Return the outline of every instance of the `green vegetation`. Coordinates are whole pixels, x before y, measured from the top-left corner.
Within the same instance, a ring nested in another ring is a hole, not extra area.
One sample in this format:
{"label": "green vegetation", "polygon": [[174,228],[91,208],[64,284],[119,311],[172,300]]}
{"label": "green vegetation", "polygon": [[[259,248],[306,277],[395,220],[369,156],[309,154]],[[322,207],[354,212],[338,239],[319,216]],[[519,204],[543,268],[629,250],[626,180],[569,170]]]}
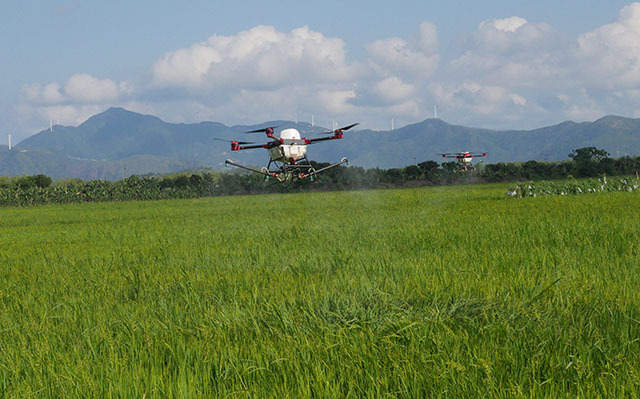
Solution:
{"label": "green vegetation", "polygon": [[2,208],[0,232],[0,398],[96,397],[452,397],[636,397],[640,395],[640,230],[637,192],[612,192],[587,195],[508,199],[506,184],[405,189],[219,197],[184,200],[53,205],[28,208]]}
{"label": "green vegetation", "polygon": [[[569,154],[571,161],[551,162],[502,163],[485,165],[478,165],[478,169],[471,172],[460,172],[456,162],[444,162],[441,166],[432,160],[401,168],[393,168],[388,170],[338,167],[319,174],[313,183],[306,181],[283,185],[254,173],[243,173],[237,170],[231,173],[208,172],[204,173],[182,173],[157,177],[139,177],[135,175],[119,181],[98,180],[84,181],[80,179],[60,180],[53,183],[49,177],[43,175],[29,176],[0,177],[0,206],[27,206],[60,203],[171,199],[240,194],[371,188],[383,188],[408,186],[552,179],[565,179],[574,177],[592,177],[606,175],[623,176],[636,175],[640,169],[640,157],[608,158],[606,151],[590,147],[575,150]],[[317,169],[330,165],[326,163],[312,163]]]}

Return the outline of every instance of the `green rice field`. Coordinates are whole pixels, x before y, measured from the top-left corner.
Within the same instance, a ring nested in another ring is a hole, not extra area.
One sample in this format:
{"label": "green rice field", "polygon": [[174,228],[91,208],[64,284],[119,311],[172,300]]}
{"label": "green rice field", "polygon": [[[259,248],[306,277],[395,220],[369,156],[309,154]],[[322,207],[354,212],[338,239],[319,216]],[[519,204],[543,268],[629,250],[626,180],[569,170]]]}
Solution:
{"label": "green rice field", "polygon": [[0,208],[0,398],[317,398],[640,397],[640,192],[617,192],[515,199],[507,197],[505,184],[321,193],[279,194],[162,201],[74,204],[28,208]]}

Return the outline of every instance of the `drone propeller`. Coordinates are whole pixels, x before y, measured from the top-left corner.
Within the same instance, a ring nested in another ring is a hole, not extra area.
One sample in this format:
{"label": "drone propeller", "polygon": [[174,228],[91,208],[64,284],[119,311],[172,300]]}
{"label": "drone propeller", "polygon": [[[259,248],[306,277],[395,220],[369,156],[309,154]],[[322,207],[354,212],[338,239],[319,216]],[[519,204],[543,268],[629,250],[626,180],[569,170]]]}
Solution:
{"label": "drone propeller", "polygon": [[444,158],[469,158],[480,157],[484,157],[486,156],[486,152],[481,153],[471,152],[460,152],[456,153],[439,153],[435,155],[440,155]]}
{"label": "drone propeller", "polygon": [[247,133],[266,133],[270,132],[273,133],[273,130],[277,128],[277,126],[273,126],[271,127],[264,128],[262,129],[258,129],[250,131],[245,132]]}
{"label": "drone propeller", "polygon": [[217,138],[214,138],[214,140],[222,141],[232,143],[239,145],[249,144],[253,144],[254,142],[237,141],[233,140],[229,140]]}
{"label": "drone propeller", "polygon": [[356,123],[340,128],[336,129],[336,130],[324,132],[324,134],[332,134],[342,132],[350,129],[358,125],[360,123]]}

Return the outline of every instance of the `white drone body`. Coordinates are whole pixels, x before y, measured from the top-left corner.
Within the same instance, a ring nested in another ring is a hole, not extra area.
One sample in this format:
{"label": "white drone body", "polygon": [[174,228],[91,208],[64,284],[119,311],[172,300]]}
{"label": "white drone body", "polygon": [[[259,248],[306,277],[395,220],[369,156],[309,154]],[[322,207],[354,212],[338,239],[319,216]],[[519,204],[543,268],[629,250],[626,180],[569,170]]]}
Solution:
{"label": "white drone body", "polygon": [[439,153],[444,158],[453,158],[457,160],[458,164],[458,171],[467,171],[475,169],[475,166],[471,164],[473,158],[480,157],[485,157],[487,153],[481,153],[475,154],[468,151],[463,152],[453,153]]}
{"label": "white drone body", "polygon": [[304,139],[302,139],[298,130],[293,128],[285,129],[280,132],[280,146],[269,148],[269,156],[274,161],[289,162],[301,159],[306,155],[307,145]]}

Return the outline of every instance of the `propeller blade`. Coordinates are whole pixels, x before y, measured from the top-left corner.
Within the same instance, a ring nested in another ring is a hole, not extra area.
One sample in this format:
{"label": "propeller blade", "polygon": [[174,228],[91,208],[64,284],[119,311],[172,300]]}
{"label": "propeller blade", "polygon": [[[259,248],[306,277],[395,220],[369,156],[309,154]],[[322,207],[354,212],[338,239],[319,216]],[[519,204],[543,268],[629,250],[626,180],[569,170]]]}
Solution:
{"label": "propeller blade", "polygon": [[348,130],[358,125],[360,123],[355,123],[351,125],[350,125],[331,131],[324,132],[324,134],[333,134],[339,132]]}
{"label": "propeller blade", "polygon": [[269,127],[261,129],[251,130],[253,131],[248,131],[245,133],[265,133],[269,131],[272,131],[278,127],[276,126],[272,126],[274,127]]}
{"label": "propeller blade", "polygon": [[360,123],[355,123],[353,124],[352,124],[348,126],[343,127],[337,130],[340,130],[345,131],[350,129],[358,125]]}
{"label": "propeller blade", "polygon": [[250,144],[254,144],[254,142],[238,141],[222,139],[218,138],[214,138],[214,140],[222,141],[230,143],[235,143],[239,145]]}

